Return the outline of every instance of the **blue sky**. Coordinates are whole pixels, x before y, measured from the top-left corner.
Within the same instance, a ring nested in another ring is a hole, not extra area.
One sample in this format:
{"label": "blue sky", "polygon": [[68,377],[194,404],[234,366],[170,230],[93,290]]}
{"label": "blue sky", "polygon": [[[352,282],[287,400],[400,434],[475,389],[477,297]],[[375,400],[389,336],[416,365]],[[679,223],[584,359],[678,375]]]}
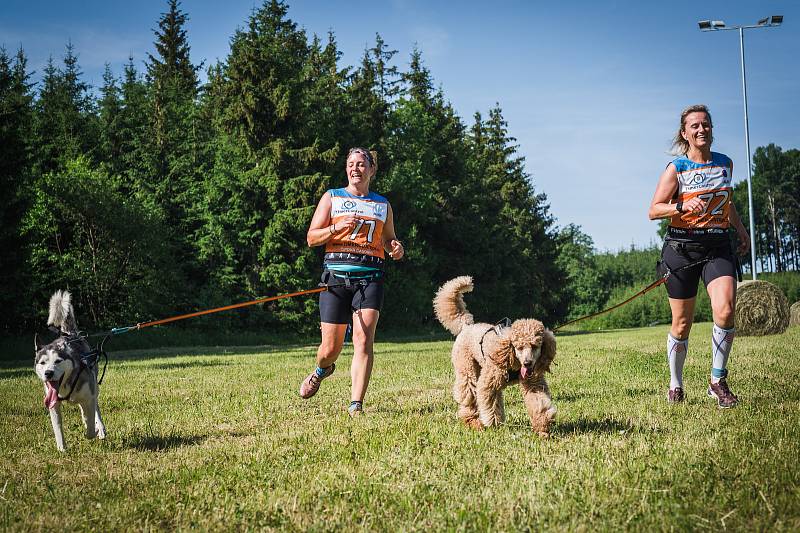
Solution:
{"label": "blue sky", "polygon": [[[738,32],[700,33],[696,21],[716,18],[730,24],[751,24],[774,13],[786,16],[782,27],[745,31],[751,149],[773,142],[786,149],[800,147],[800,3],[793,0],[644,2],[638,1],[478,1],[398,0],[376,1],[297,0],[289,3],[289,16],[310,34],[326,35],[332,29],[343,53],[342,65],[356,65],[378,31],[390,47],[397,50],[396,63],[403,70],[416,43],[435,80],[467,125],[475,112],[500,105],[538,192],[545,192],[558,225],[579,224],[602,251],[656,243],[656,224],[647,219],[647,210],[658,176],[671,157],[667,154],[682,107],[704,102],[711,108],[715,127],[715,150],[729,154],[736,162],[736,182],[747,176]],[[91,0],[82,2],[4,0],[0,28],[0,41],[10,53],[23,46],[36,80],[50,54],[60,62],[68,39],[74,44],[86,81],[99,87],[105,62],[119,75],[130,54],[140,67],[153,48],[153,31],[167,1],[112,2]],[[230,36],[262,2],[231,0],[221,2],[185,0],[180,6],[191,17],[187,25],[193,61],[211,63],[228,55]]]}

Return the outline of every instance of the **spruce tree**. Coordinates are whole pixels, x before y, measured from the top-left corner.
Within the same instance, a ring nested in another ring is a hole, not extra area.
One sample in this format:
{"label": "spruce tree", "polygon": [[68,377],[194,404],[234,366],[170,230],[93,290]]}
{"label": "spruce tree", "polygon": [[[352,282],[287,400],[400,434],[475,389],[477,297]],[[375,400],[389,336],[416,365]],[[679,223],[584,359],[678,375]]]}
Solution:
{"label": "spruce tree", "polygon": [[148,103],[147,164],[141,185],[163,215],[165,221],[172,230],[166,237],[173,242],[178,252],[177,262],[181,265],[187,282],[186,295],[178,304],[191,306],[194,287],[206,283],[206,275],[197,261],[196,235],[202,224],[202,207],[203,182],[210,164],[206,156],[208,136],[207,125],[201,123],[198,103],[199,87],[197,73],[201,66],[192,64],[186,29],[188,15],[181,10],[179,0],[169,0],[167,12],[163,13],[154,32],[156,54],[148,54],[146,65],[146,80]]}
{"label": "spruce tree", "polygon": [[[237,31],[231,42],[231,52],[225,63],[215,70],[209,86],[210,98],[218,110],[215,166],[206,188],[206,223],[201,240],[204,258],[214,277],[213,284],[238,297],[280,292],[314,283],[316,256],[305,244],[305,233],[317,200],[329,185],[340,149],[336,145],[342,74],[335,65],[339,55],[331,35],[326,47],[322,48],[317,38],[310,46],[304,31],[288,18],[285,4],[273,0],[264,3],[249,19],[246,27]],[[271,307],[264,320],[276,321],[280,319],[306,326],[314,308],[312,300],[282,300]],[[249,313],[248,319],[261,320],[257,313]]]}
{"label": "spruce tree", "polygon": [[35,142],[38,148],[36,152],[35,175],[39,175],[62,168],[66,161],[72,160],[82,154],[90,154],[92,158],[97,158],[97,124],[93,100],[87,83],[81,80],[81,73],[72,43],[68,42],[62,68],[56,68],[51,57],[47,62],[38,99],[35,104],[34,129]]}
{"label": "spruce tree", "polygon": [[184,27],[189,17],[181,11],[177,0],[169,0],[167,12],[162,14],[155,32],[156,55],[148,54],[146,78],[149,95],[149,120],[152,163],[153,167],[149,185],[158,205],[163,209],[169,223],[186,231],[192,225],[187,219],[197,192],[196,182],[199,178],[196,168],[196,145],[193,141],[197,126],[194,122],[198,87],[197,71],[202,67],[191,64],[188,40]]}
{"label": "spruce tree", "polygon": [[100,91],[100,98],[98,104],[99,134],[99,157],[111,176],[121,176],[124,171],[124,164],[122,148],[123,139],[120,133],[120,121],[122,109],[121,91],[117,84],[117,80],[112,73],[110,65],[106,63],[103,75],[103,85]]}
{"label": "spruce tree", "polygon": [[150,175],[153,171],[150,154],[151,140],[149,134],[148,117],[147,86],[140,77],[130,56],[125,66],[120,92],[121,96],[121,106],[118,117],[118,133],[120,144],[121,169],[124,177],[120,184],[120,191],[130,194],[147,195],[150,189],[146,184],[150,182]]}
{"label": "spruce tree", "polygon": [[33,112],[33,96],[31,90],[30,75],[27,70],[27,60],[21,47],[13,60],[4,48],[0,47],[0,134],[0,188],[3,192],[3,200],[0,204],[0,285],[0,307],[5,310],[0,319],[0,332],[15,332],[22,328],[22,321],[26,311],[22,306],[22,290],[29,282],[29,271],[25,266],[25,243],[21,230],[21,221],[30,203],[32,170],[32,139],[31,124]]}
{"label": "spruce tree", "polygon": [[406,312],[395,312],[397,319],[407,320],[421,317],[423,321],[429,319],[430,296],[439,284],[456,275],[467,274],[479,275],[486,261],[482,258],[480,249],[481,227],[472,211],[472,204],[480,199],[480,193],[467,171],[467,153],[464,125],[440,90],[434,91],[432,77],[423,63],[420,50],[414,50],[411,57],[410,70],[400,75],[403,81],[402,93],[389,117],[387,139],[387,154],[392,166],[385,180],[385,191],[393,205],[399,237],[407,241],[407,258],[396,266],[405,296],[402,301],[388,302],[387,306],[402,306]]}
{"label": "spruce tree", "polygon": [[530,176],[525,170],[523,157],[517,155],[516,140],[508,134],[507,125],[499,105],[490,110],[488,120],[481,122],[479,115],[473,130],[472,158],[482,181],[485,199],[494,216],[487,219],[487,226],[492,237],[487,243],[487,258],[505,254],[511,260],[494,263],[491,293],[496,296],[494,304],[497,314],[504,309],[513,309],[522,316],[535,316],[550,326],[566,314],[565,298],[562,293],[565,283],[565,273],[557,263],[558,249],[553,217],[549,212],[546,195],[536,192]]}

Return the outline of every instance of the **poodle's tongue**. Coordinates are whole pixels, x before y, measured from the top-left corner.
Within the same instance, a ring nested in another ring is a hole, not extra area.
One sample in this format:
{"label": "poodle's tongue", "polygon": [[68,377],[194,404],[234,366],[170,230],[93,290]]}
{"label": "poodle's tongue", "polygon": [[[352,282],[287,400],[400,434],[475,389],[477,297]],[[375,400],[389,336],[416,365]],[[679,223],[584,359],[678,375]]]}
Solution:
{"label": "poodle's tongue", "polygon": [[59,401],[58,396],[58,390],[59,382],[55,381],[45,381],[46,389],[44,400],[44,404],[46,408],[51,409],[56,406]]}
{"label": "poodle's tongue", "polygon": [[520,370],[520,376],[523,380],[528,378],[531,372],[532,371],[528,368],[530,367],[522,366]]}

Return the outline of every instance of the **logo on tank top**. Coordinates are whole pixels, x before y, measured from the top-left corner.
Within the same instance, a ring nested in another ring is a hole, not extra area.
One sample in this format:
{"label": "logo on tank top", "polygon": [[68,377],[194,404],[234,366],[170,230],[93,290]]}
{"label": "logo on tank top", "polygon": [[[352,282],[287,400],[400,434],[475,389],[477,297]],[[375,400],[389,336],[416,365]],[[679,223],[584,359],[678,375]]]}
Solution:
{"label": "logo on tank top", "polygon": [[386,209],[386,208],[385,204],[381,203],[374,203],[373,206],[373,211],[375,216],[379,218],[381,218],[385,215]]}
{"label": "logo on tank top", "polygon": [[705,174],[701,173],[697,173],[693,174],[689,181],[690,186],[691,185],[697,185],[701,184],[705,181],[706,177]]}
{"label": "logo on tank top", "polygon": [[356,205],[357,204],[353,201],[351,200],[347,200],[343,202],[342,207],[347,210],[349,210],[353,209]]}

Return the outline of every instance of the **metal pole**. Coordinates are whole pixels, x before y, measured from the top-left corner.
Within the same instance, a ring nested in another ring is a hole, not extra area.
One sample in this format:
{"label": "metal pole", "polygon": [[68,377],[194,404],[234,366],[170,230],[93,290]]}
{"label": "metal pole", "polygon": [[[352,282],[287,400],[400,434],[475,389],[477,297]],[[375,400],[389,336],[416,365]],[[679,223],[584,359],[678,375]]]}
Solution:
{"label": "metal pole", "polygon": [[753,200],[751,158],[749,135],[749,128],[747,99],[746,82],[745,63],[743,33],[743,28],[739,28],[741,62],[744,108],[744,115],[745,135],[747,159],[747,177],[748,199],[749,216],[751,256],[752,280],[757,279],[756,264],[755,231]]}

